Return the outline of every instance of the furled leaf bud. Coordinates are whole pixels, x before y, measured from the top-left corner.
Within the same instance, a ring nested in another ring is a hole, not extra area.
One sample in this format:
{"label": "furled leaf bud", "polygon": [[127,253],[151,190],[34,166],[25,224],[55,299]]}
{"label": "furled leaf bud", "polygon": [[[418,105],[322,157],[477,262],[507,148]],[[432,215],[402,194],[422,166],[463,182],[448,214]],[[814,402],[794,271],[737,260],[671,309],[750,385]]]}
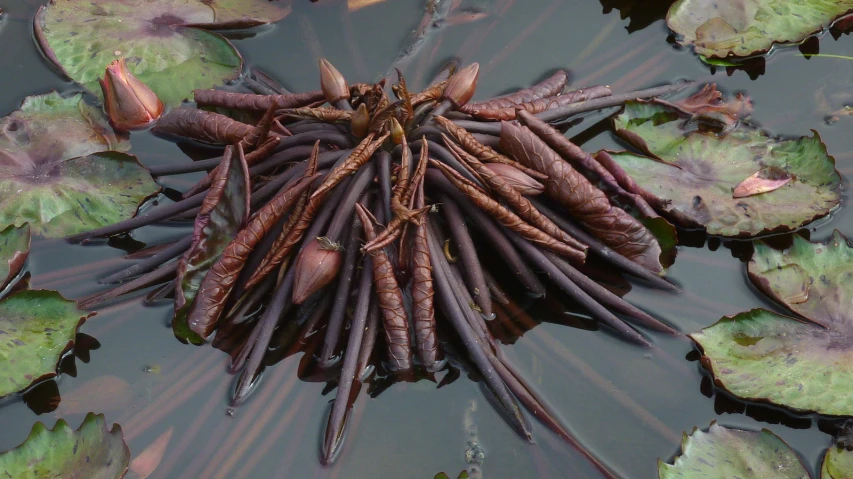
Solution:
{"label": "furled leaf bud", "polygon": [[330,283],[337,275],[342,263],[342,256],[339,245],[324,238],[315,238],[308,243],[300,253],[295,265],[295,274],[293,290],[293,304],[300,304],[306,300],[314,293]]}
{"label": "furled leaf bud", "polygon": [[478,79],[479,67],[479,63],[473,63],[459,71],[449,78],[443,93],[443,98],[451,101],[456,107],[460,107],[470,101],[474,94],[476,89]]}
{"label": "furled leaf bud", "polygon": [[132,75],[127,66],[125,58],[121,58],[107,65],[104,78],[99,80],[101,85],[104,97],[104,108],[113,126],[121,130],[127,130],[144,127],[160,117],[164,109],[164,105],[157,96],[149,87]]}
{"label": "furled leaf bud", "polygon": [[390,119],[390,127],[391,139],[394,144],[397,145],[401,144],[405,136],[405,132],[402,126],[396,118],[392,116]]}
{"label": "furled leaf bud", "polygon": [[328,102],[333,105],[341,100],[348,100],[350,97],[350,90],[342,74],[329,62],[325,59],[321,58],[319,62],[321,88]]}
{"label": "furled leaf bud", "polygon": [[483,165],[498,175],[517,191],[523,195],[538,195],[544,192],[544,186],[533,178],[520,170],[508,164],[496,163],[488,163]]}
{"label": "furled leaf bud", "polygon": [[352,134],[358,138],[362,138],[367,135],[370,122],[370,116],[366,104],[361,103],[353,114],[351,121],[351,128]]}

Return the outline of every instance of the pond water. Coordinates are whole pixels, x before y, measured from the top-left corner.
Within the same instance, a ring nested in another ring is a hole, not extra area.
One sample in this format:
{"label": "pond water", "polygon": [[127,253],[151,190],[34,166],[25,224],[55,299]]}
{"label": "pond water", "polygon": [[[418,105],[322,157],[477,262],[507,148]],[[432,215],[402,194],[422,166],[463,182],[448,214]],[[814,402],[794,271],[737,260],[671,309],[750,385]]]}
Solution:
{"label": "pond water", "polygon": [[[571,448],[541,425],[535,425],[536,445],[524,443],[491,407],[477,384],[463,377],[440,389],[431,381],[396,384],[374,398],[361,390],[344,449],[334,466],[321,467],[318,460],[323,426],[334,391],[323,391],[327,384],[299,379],[300,353],[267,368],[260,389],[243,405],[231,410],[228,400],[233,377],[226,373],[228,357],[217,349],[180,344],[167,326],[173,304],[146,305],[138,298],[104,307],[82,327],[79,342],[92,348],[65,362],[59,380],[37,387],[23,399],[0,404],[0,451],[22,443],[36,420],[51,426],[61,416],[76,428],[89,410],[106,413],[107,423],[120,423],[132,452],[137,453],[170,428],[174,431],[164,459],[152,478],[207,477],[397,477],[430,478],[441,470],[453,475],[466,468],[465,454],[472,426],[485,453],[482,478],[599,477]],[[661,19],[636,31],[656,9],[665,13],[667,2],[635,2],[647,8],[631,20],[606,6],[611,0],[463,1],[460,10],[468,13],[442,25],[401,64],[410,86],[418,90],[450,56],[481,64],[478,99],[531,84],[557,68],[571,68],[578,86],[603,82],[622,92],[685,79],[716,82],[725,93],[744,91],[755,101],[754,121],[776,134],[798,136],[818,130],[843,175],[853,174],[853,139],[850,116],[828,124],[824,116],[849,102],[853,60],[805,56],[796,48],[778,49],[766,60],[765,73],[753,78],[745,71],[711,70],[688,51],[673,46]],[[713,419],[728,427],[772,430],[796,450],[814,474],[831,439],[816,416],[795,416],[773,407],[742,402],[716,390],[700,367],[690,339],[650,334],[658,348],[651,352],[628,344],[607,333],[576,327],[575,311],[554,301],[532,303],[526,313],[540,324],[504,347],[507,356],[590,450],[626,478],[656,477],[657,459],[670,460],[680,449],[681,432],[707,427]],[[295,92],[317,88],[317,57],[328,58],[350,81],[374,81],[389,70],[423,15],[423,0],[389,0],[349,13],[344,2],[299,0],[287,18],[273,26],[229,35],[249,65],[258,66]],[[665,293],[635,285],[625,298],[689,333],[711,325],[721,317],[756,307],[773,307],[747,284],[744,261],[750,256],[750,242],[721,240],[686,233],[669,276],[684,288],[680,294]],[[123,266],[124,251],[186,234],[188,225],[147,227],[133,233],[133,239],[72,246],[58,240],[34,240],[29,266],[32,288],[56,289],[70,299],[102,290],[96,279]],[[20,0],[2,2],[8,17],[0,25],[0,116],[12,112],[26,95],[76,88],[55,74],[33,46],[31,21],[38,3]],[[176,145],[144,132],[132,134],[133,151],[145,165],[190,161]],[[811,239],[825,240],[835,228],[853,236],[851,211],[843,209],[807,228]],[[819,41],[820,54],[846,55],[852,39],[824,36]],[[621,147],[608,131],[585,143],[586,151]],[[197,181],[198,174],[164,178],[163,185],[182,190]],[[575,134],[608,116],[608,112],[588,116],[568,134]]]}

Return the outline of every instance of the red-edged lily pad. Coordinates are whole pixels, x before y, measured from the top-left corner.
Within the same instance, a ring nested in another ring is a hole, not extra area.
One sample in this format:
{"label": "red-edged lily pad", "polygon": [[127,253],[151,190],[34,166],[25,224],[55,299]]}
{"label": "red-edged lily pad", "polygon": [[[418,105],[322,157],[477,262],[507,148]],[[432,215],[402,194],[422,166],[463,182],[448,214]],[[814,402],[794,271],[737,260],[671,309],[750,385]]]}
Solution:
{"label": "red-edged lily pad", "polygon": [[178,264],[178,286],[175,297],[175,316],[172,323],[174,333],[180,339],[187,340],[195,344],[203,343],[204,339],[187,324],[187,314],[202,281],[209,270],[225,248],[245,225],[249,214],[249,200],[250,188],[248,170],[244,157],[230,154],[230,147],[225,154],[195,222],[193,236],[193,242]]}
{"label": "red-edged lily pad", "polygon": [[119,479],[125,475],[130,459],[130,452],[124,441],[121,428],[116,424],[108,430],[103,414],[88,413],[78,430],[72,430],[64,419],[59,419],[53,429],[49,429],[39,421],[34,425],[27,440],[17,447],[0,455],[0,474],[18,479],[66,478],[109,479]]}
{"label": "red-edged lily pad", "polygon": [[709,59],[720,58],[745,57],[769,51],[775,43],[797,43],[809,36],[830,26],[834,20],[853,10],[853,0],[821,0],[788,1],[766,0],[679,0],[668,10],[667,19],[668,26],[679,35],[678,41],[683,45],[693,45],[697,53]]}
{"label": "red-edged lily pad", "polygon": [[77,328],[92,314],[79,310],[76,302],[64,299],[58,292],[33,290],[14,293],[0,301],[0,363],[2,367],[0,374],[0,397],[25,389],[34,383],[57,375],[57,365],[61,356],[73,346]]}
{"label": "red-edged lily pad", "polygon": [[30,247],[30,231],[28,223],[20,227],[10,226],[0,232],[0,290],[5,289],[15,277],[19,274],[27,259]]}
{"label": "red-edged lily pad", "polygon": [[36,38],[45,55],[67,76],[95,93],[100,94],[97,79],[103,76],[107,65],[123,56],[133,74],[152,89],[165,104],[175,106],[190,96],[193,89],[212,87],[239,76],[242,66],[242,58],[230,42],[220,35],[200,28],[242,28],[279,20],[290,12],[289,4],[264,0],[125,0],[120,2],[99,0],[54,0],[40,10],[35,19]]}
{"label": "red-edged lily pad", "polygon": [[158,192],[160,188],[134,156],[119,152],[129,147],[128,141],[116,135],[100,111],[83,102],[81,93],[67,98],[53,92],[48,94],[28,97],[19,110],[0,120],[0,225],[11,224],[19,226],[28,222],[33,233],[49,237],[61,237],[113,223],[134,216],[141,201]]}
{"label": "red-edged lily pad", "polygon": [[703,349],[702,363],[713,373],[717,384],[742,398],[770,402],[800,411],[813,411],[824,414],[851,416],[853,412],[853,327],[853,250],[841,234],[836,232],[828,243],[811,243],[795,235],[794,244],[784,251],[777,251],[761,243],[757,244],[748,268],[750,277],[757,286],[773,298],[810,321],[784,316],[762,309],[756,309],[721,319],[718,323],[691,336]]}
{"label": "red-edged lily pad", "polygon": [[741,125],[723,134],[700,130],[684,131],[685,124],[689,118],[676,108],[656,103],[630,102],[614,121],[617,134],[642,151],[646,156],[628,152],[613,153],[613,157],[642,190],[644,195],[652,196],[661,214],[687,227],[705,227],[709,234],[737,237],[748,237],[770,232],[793,230],[829,212],[839,204],[841,179],[835,168],[835,160],[828,153],[818,134],[793,140],[776,140],[762,131]]}
{"label": "red-edged lily pad", "polygon": [[767,429],[763,429],[759,432],[731,429],[718,425],[714,420],[706,433],[695,427],[691,435],[684,434],[682,441],[682,455],[677,457],[672,465],[659,460],[659,479],[726,479],[730,478],[749,479],[810,479],[809,473],[795,452],[784,441]]}

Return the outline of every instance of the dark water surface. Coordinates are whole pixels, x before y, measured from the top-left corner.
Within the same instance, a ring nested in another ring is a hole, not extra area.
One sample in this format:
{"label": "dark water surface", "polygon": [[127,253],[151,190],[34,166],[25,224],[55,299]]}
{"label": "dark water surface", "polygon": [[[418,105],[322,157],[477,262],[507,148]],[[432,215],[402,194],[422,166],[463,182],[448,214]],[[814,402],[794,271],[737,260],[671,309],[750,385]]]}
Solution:
{"label": "dark water surface", "polygon": [[[58,382],[62,399],[57,410],[36,415],[23,401],[0,406],[0,451],[22,443],[35,420],[51,425],[62,416],[75,428],[89,410],[106,413],[108,423],[120,422],[131,450],[136,454],[171,427],[174,432],[163,462],[152,478],[205,477],[256,477],[429,478],[442,470],[454,475],[466,467],[466,425],[475,425],[485,453],[483,478],[598,477],[577,454],[541,425],[535,425],[536,446],[523,443],[489,405],[477,384],[464,377],[438,390],[433,382],[398,384],[372,399],[362,389],[344,450],[333,467],[320,467],[317,454],[331,394],[321,395],[325,384],[297,379],[298,354],[266,370],[261,388],[247,403],[229,412],[228,397],[232,379],[226,372],[227,357],[216,349],[179,344],[167,326],[172,303],[148,307],[136,299],[103,308],[80,331],[100,342],[87,361],[66,361]],[[600,1],[462,1],[468,11],[486,14],[472,23],[447,22],[402,66],[411,88],[421,88],[442,62],[455,55],[482,64],[478,99],[538,81],[555,68],[572,68],[577,86],[604,82],[620,92],[689,78],[716,82],[724,92],[745,91],[755,102],[754,120],[776,134],[798,136],[817,129],[844,175],[853,173],[852,117],[828,125],[823,118],[849,101],[853,60],[804,56],[795,48],[780,49],[766,60],[766,73],[753,80],[744,72],[711,71],[690,52],[672,47],[663,21],[629,34],[617,11],[604,14]],[[527,312],[543,324],[527,332],[505,351],[576,435],[601,458],[627,478],[656,477],[656,459],[670,460],[679,450],[682,431],[707,427],[713,419],[728,427],[772,430],[795,448],[814,473],[831,439],[811,416],[794,416],[775,408],[737,401],[713,389],[694,358],[691,340],[650,333],[658,349],[648,351],[627,344],[602,331],[589,331],[558,324],[572,321],[571,313],[552,305],[537,304]],[[265,70],[295,92],[318,87],[317,57],[327,57],[350,81],[373,81],[387,72],[421,19],[425,1],[391,0],[350,13],[344,2],[296,0],[291,13],[283,22],[232,37],[248,63]],[[750,255],[750,243],[721,241],[693,234],[688,246],[681,246],[669,276],[683,286],[683,293],[670,294],[635,286],[626,298],[689,333],[713,324],[719,317],[770,304],[749,287],[742,262]],[[31,38],[31,19],[38,4],[24,0],[0,2],[9,15],[0,27],[0,116],[17,108],[25,95],[75,88],[57,76],[40,57]],[[74,299],[98,291],[97,276],[123,267],[121,247],[139,248],[130,241],[81,246],[35,240],[30,260],[32,287],[56,289]],[[175,145],[145,133],[133,133],[133,151],[147,165],[189,160]],[[826,239],[834,227],[852,236],[851,213],[845,208],[809,227],[811,239]],[[156,226],[134,232],[133,239],[143,243],[159,242],[188,232],[187,226]],[[820,39],[821,54],[850,54],[850,37]],[[38,412],[51,409],[37,403],[51,397],[51,383],[26,396]],[[620,145],[606,132],[583,145],[589,151]],[[193,184],[198,175],[170,177],[163,183],[179,190]],[[606,116],[591,115],[569,133],[575,134]]]}

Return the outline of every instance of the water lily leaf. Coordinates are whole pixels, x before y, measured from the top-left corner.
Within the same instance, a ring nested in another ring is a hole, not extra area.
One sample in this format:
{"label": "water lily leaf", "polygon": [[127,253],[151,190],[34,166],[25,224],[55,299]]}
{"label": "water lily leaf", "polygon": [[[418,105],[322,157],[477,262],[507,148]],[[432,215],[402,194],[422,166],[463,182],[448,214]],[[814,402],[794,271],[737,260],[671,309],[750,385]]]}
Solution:
{"label": "water lily leaf", "polygon": [[20,272],[24,265],[28,256],[30,245],[30,231],[28,223],[20,227],[10,226],[0,232],[0,290],[5,289],[9,284]]}
{"label": "water lily leaf", "polygon": [[847,479],[853,476],[853,452],[849,451],[842,447],[832,446],[826,452],[821,469],[821,479]]}
{"label": "water lily leaf", "polygon": [[40,422],[34,425],[28,438],[23,444],[0,455],[0,474],[18,479],[67,478],[118,479],[124,476],[130,459],[130,452],[123,439],[122,429],[116,423],[108,431],[103,414],[88,413],[78,430],[72,430],[64,419],[59,419],[52,430]]}
{"label": "water lily leaf", "polygon": [[175,316],[172,323],[173,331],[178,338],[197,344],[204,343],[203,339],[187,325],[187,314],[204,277],[225,248],[245,225],[248,219],[250,189],[248,169],[243,155],[232,154],[233,148],[229,147],[224,155],[210,188],[195,221],[192,244],[179,262],[177,276],[177,280],[180,287],[176,288],[175,301]]}
{"label": "water lily leaf", "polygon": [[[741,125],[723,135],[702,131],[683,132],[683,117],[674,109],[662,104],[630,102],[614,121],[617,134],[649,156],[644,156],[628,152],[614,153],[613,157],[646,193],[657,198],[661,214],[685,226],[704,226],[709,234],[737,237],[747,237],[769,232],[793,230],[816,218],[827,214],[839,204],[841,178],[834,166],[836,161],[828,153],[818,134],[793,140],[775,140],[762,131]],[[789,177],[785,183],[762,191],[755,185],[746,189],[752,196],[736,197],[736,188],[753,175],[765,178]]]}
{"label": "water lily leaf", "polygon": [[760,290],[792,311],[823,327],[839,331],[846,330],[846,335],[853,339],[853,312],[850,308],[853,300],[853,251],[846,237],[836,230],[827,243],[811,243],[799,236],[795,236],[791,247],[783,251],[776,250],[763,243],[756,243],[754,253],[748,265],[749,278]]}
{"label": "water lily leaf", "polygon": [[263,0],[126,0],[121,2],[81,0],[53,0],[37,13],[34,25],[36,37],[43,52],[66,75],[96,94],[101,95],[97,80],[102,77],[108,64],[124,55],[131,73],[152,89],[166,105],[176,106],[191,95],[193,89],[210,88],[237,77],[242,69],[242,58],[230,42],[220,35],[199,28],[230,28],[251,26],[283,18],[291,7]]}
{"label": "water lily leaf", "polygon": [[125,139],[116,135],[100,112],[84,103],[81,93],[64,99],[56,91],[48,94],[28,97],[19,110],[0,120],[0,225],[11,224],[19,226],[29,222],[33,233],[49,237],[61,237],[113,223],[134,216],[140,202],[158,192],[160,188],[134,156],[110,150],[126,150],[130,145]]}
{"label": "water lily leaf", "polygon": [[56,376],[57,365],[61,356],[73,346],[77,328],[92,314],[78,310],[76,302],[64,299],[58,292],[33,290],[15,293],[0,301],[0,364],[4,365],[0,379],[0,397],[22,390],[41,380]]}
{"label": "water lily leaf", "polygon": [[706,433],[695,428],[690,435],[684,434],[682,441],[682,455],[676,458],[672,465],[659,461],[659,479],[722,479],[726,478],[755,479],[773,478],[778,479],[810,479],[809,474],[797,455],[784,441],[767,429],[763,429],[759,432],[747,431],[726,428],[713,421]]}
{"label": "water lily leaf", "polygon": [[791,2],[772,0],[679,0],[668,10],[667,25],[679,35],[679,44],[694,46],[696,53],[708,58],[744,57],[769,51],[774,43],[797,43],[831,25],[834,20],[853,10],[853,0],[810,0]]}
{"label": "water lily leaf", "polygon": [[757,244],[748,268],[750,278],[762,291],[811,322],[783,316],[760,308],[726,318],[697,334],[690,335],[704,350],[702,362],[714,375],[717,384],[742,398],[767,401],[797,410],[833,415],[853,415],[853,398],[849,393],[853,385],[853,315],[849,307],[853,298],[853,251],[845,238],[837,230],[828,243],[811,243],[795,235],[793,245],[782,252],[761,243]]}

